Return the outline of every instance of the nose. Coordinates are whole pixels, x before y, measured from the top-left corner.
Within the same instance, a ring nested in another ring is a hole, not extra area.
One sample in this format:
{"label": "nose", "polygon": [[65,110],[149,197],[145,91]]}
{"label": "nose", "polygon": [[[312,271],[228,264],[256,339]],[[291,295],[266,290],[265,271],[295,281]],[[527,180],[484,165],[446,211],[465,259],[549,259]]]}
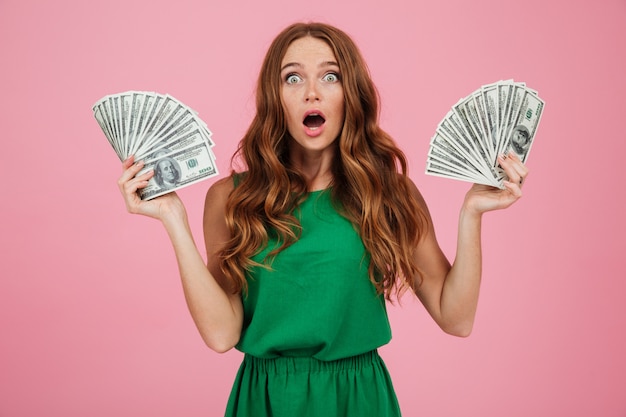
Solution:
{"label": "nose", "polygon": [[311,80],[306,84],[305,97],[305,101],[309,102],[312,101],[319,101],[321,97],[320,96],[319,92],[318,87],[315,80]]}

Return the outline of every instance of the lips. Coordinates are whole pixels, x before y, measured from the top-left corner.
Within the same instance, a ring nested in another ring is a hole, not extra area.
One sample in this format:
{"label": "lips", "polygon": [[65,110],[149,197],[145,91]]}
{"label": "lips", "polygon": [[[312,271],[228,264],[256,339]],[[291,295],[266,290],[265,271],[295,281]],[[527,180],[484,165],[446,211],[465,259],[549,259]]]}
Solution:
{"label": "lips", "polygon": [[323,114],[318,111],[308,111],[305,115],[303,123],[307,128],[311,129],[315,129],[321,127],[325,122],[325,118]]}

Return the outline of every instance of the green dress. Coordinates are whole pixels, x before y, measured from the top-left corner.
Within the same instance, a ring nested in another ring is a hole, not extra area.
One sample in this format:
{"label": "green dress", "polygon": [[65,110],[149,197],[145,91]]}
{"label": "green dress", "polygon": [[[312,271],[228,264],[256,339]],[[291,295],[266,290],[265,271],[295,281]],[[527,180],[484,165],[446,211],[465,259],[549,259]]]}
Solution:
{"label": "green dress", "polygon": [[[368,274],[369,257],[357,232],[349,221],[340,215],[333,206],[328,190],[310,192],[295,214],[303,228],[298,241],[278,254],[271,264],[271,269],[258,267],[248,275],[248,296],[243,296],[244,322],[241,338],[237,346],[245,355],[232,389],[225,415],[241,417],[291,417],[400,416],[400,411],[388,372],[376,349],[390,341],[391,333],[384,298],[377,294]],[[253,259],[261,263],[277,242],[270,240],[268,247]]]}

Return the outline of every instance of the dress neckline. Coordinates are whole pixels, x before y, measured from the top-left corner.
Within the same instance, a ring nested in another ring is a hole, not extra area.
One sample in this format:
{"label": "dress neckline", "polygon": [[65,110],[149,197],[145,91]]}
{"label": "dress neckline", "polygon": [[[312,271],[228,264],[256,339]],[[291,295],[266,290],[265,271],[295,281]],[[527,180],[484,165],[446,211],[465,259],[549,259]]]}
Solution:
{"label": "dress neckline", "polygon": [[329,187],[325,188],[311,191],[307,191],[306,194],[309,195],[319,194],[324,192],[326,191],[330,191],[332,187]]}

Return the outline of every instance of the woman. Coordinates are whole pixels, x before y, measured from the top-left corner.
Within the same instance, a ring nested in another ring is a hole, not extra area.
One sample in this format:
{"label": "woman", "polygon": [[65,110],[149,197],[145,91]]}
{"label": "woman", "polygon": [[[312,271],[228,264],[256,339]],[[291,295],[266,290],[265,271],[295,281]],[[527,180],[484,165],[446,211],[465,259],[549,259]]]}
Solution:
{"label": "woman", "polygon": [[404,155],[378,124],[378,96],[358,49],[346,33],[325,24],[293,24],[278,35],[270,47],[260,72],[257,89],[257,112],[236,153],[246,163],[246,171],[217,181],[207,192],[204,216],[204,232],[207,254],[206,266],[194,243],[183,204],[174,193],[149,201],[138,200],[137,190],[146,186],[152,172],[135,177],[144,164],[130,159],[124,162],[119,185],[129,211],[157,218],[163,223],[173,244],[189,309],[204,342],[219,353],[235,347],[246,354],[236,379],[226,411],[226,416],[396,416],[401,414],[386,368],[375,350],[391,339],[384,301],[406,290],[414,291],[438,325],[447,333],[467,337],[473,326],[481,274],[480,222],[483,212],[508,207],[521,197],[520,184],[528,169],[514,155],[498,158],[509,179],[502,190],[474,184],[468,192],[460,212],[457,254],[451,266],[438,245],[425,201],[406,173],[407,165]]}

